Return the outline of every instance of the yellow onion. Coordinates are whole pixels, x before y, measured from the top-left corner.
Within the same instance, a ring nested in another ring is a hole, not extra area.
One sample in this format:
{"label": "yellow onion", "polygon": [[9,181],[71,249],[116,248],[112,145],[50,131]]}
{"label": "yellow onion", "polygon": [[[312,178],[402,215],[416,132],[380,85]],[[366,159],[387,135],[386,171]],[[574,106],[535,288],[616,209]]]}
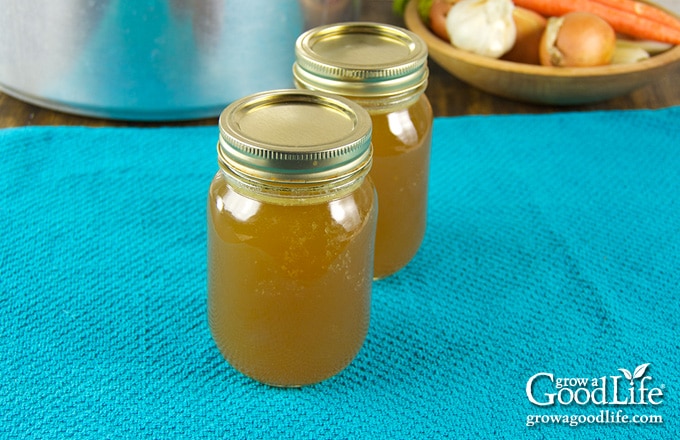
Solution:
{"label": "yellow onion", "polygon": [[501,57],[503,60],[531,64],[540,64],[539,51],[540,41],[546,26],[546,19],[539,14],[531,10],[516,6],[513,11],[513,19],[515,23],[517,31],[515,42],[511,50]]}
{"label": "yellow onion", "polygon": [[572,12],[559,17],[550,17],[540,43],[540,63],[547,66],[570,67],[581,67],[605,65],[610,63],[616,47],[616,34],[612,27],[603,19],[593,14],[585,12]]}

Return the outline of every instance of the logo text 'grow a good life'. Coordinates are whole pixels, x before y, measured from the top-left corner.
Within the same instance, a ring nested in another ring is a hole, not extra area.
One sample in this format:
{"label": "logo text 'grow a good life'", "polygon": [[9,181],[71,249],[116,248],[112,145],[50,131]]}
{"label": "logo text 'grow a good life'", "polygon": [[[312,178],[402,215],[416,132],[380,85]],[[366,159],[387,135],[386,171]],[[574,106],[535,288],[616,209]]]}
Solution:
{"label": "logo text 'grow a good life'", "polygon": [[[623,375],[597,377],[593,378],[573,377],[555,377],[553,373],[543,372],[535,374],[527,381],[526,388],[527,397],[532,404],[539,406],[550,406],[558,403],[562,405],[585,405],[589,404],[600,405],[658,405],[662,403],[664,384],[659,387],[652,387],[650,383],[653,377],[645,375],[650,363],[639,365],[632,373],[624,368],[619,369]],[[549,391],[536,392],[538,387]]]}

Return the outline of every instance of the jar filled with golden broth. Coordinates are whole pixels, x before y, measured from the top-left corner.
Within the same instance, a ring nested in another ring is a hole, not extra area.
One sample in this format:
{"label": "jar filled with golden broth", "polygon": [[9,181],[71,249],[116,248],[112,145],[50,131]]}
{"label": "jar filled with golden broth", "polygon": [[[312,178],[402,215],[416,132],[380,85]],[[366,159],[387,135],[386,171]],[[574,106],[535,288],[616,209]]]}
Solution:
{"label": "jar filled with golden broth", "polygon": [[376,186],[380,202],[375,255],[375,278],[383,278],[403,268],[414,256],[422,243],[426,227],[427,201],[433,113],[429,101],[424,93],[428,80],[427,48],[422,39],[410,31],[390,25],[359,22],[320,26],[303,33],[296,41],[296,62],[292,68],[297,88],[333,93],[349,98],[363,106],[372,118],[374,157],[370,175]]}
{"label": "jar filled with golden broth", "polygon": [[257,381],[275,386],[294,387],[320,382],[342,371],[359,352],[368,331],[377,209],[377,199],[374,186],[368,175],[372,161],[370,117],[364,109],[348,99],[301,90],[277,90],[248,96],[232,103],[220,115],[218,153],[219,169],[210,185],[207,214],[208,238],[208,313],[211,332],[221,353],[235,369]]}

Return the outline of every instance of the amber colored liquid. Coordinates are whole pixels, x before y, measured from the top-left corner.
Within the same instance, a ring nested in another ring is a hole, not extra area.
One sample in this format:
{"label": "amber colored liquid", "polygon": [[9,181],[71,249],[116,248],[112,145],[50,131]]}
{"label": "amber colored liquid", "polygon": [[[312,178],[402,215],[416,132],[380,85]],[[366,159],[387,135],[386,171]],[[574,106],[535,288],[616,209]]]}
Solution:
{"label": "amber colored liquid", "polygon": [[211,183],[208,206],[208,303],[209,323],[213,337],[223,356],[238,370],[257,381],[276,386],[299,386],[319,382],[332,376],[344,369],[360,350],[368,330],[376,213],[374,185],[367,178],[354,192],[332,201],[325,200],[307,203],[278,204],[247,196],[229,183],[221,171]]}
{"label": "amber colored liquid", "polygon": [[422,95],[418,101],[408,108],[385,114],[371,114],[373,125],[372,143],[374,148],[373,165],[370,175],[374,182],[378,193],[379,203],[378,225],[375,248],[374,278],[383,278],[396,272],[403,267],[414,257],[422,242],[426,228],[427,200],[432,124],[432,109],[426,97]]}

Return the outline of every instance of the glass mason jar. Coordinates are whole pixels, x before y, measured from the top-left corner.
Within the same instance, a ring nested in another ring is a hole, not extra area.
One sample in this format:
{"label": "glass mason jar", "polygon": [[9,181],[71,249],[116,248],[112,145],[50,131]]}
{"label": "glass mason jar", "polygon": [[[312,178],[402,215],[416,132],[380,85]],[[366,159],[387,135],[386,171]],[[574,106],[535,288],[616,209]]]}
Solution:
{"label": "glass mason jar", "polygon": [[302,34],[296,41],[296,61],[292,67],[297,88],[333,93],[352,99],[368,111],[372,119],[374,156],[370,175],[377,189],[380,205],[376,242],[374,276],[379,279],[393,274],[403,267],[414,257],[422,242],[426,227],[429,168],[433,114],[429,101],[424,93],[428,80],[427,48],[422,39],[410,31],[389,25],[357,22],[316,27]]}
{"label": "glass mason jar", "polygon": [[346,99],[300,90],[277,90],[248,96],[232,103],[221,113],[218,152],[219,169],[209,188],[207,216],[208,234],[208,312],[210,329],[220,351],[233,367],[259,382],[282,387],[300,386],[320,382],[343,370],[359,352],[368,330],[377,208],[375,189],[368,175],[372,161],[370,116],[360,106]]}

